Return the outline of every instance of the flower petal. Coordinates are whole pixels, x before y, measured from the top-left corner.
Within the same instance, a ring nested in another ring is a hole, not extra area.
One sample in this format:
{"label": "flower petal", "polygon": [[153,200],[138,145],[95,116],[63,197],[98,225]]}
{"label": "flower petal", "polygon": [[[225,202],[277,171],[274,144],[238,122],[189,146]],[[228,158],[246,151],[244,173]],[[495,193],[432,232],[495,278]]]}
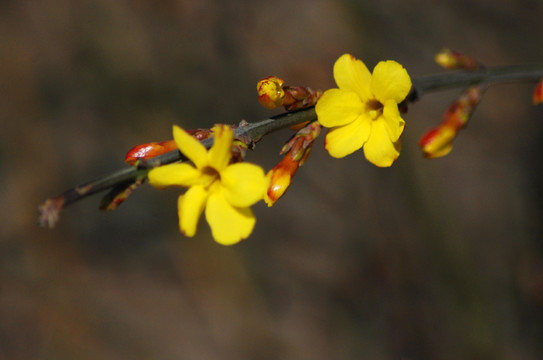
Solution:
{"label": "flower petal", "polygon": [[266,176],[262,168],[256,165],[248,163],[237,163],[227,167],[227,168],[220,172],[221,184],[223,187],[223,194],[228,202],[234,206],[239,207],[247,207],[252,205],[262,199],[269,185],[270,180]]}
{"label": "flower petal", "polygon": [[183,154],[196,165],[197,168],[201,168],[207,165],[207,151],[205,147],[197,140],[192,136],[185,131],[180,127],[174,124],[173,129],[173,136],[178,148],[181,152]]}
{"label": "flower petal", "polygon": [[191,186],[184,195],[179,196],[178,201],[179,229],[182,233],[188,237],[192,237],[196,232],[198,221],[205,207],[208,196],[208,193],[203,186]]}
{"label": "flower petal", "polygon": [[326,127],[330,127],[339,126],[351,123],[353,121],[361,114],[364,108],[364,105],[357,94],[351,91],[344,91],[340,89],[330,89],[325,91],[317,103],[315,108],[319,123]]}
{"label": "flower petal", "polygon": [[361,148],[367,140],[370,133],[372,121],[367,114],[362,114],[354,121],[344,126],[331,128],[326,135],[325,146],[331,156],[337,158],[341,158],[346,156]]}
{"label": "flower petal", "polygon": [[388,100],[384,105],[383,113],[383,117],[388,131],[389,136],[392,142],[397,141],[401,135],[404,129],[405,125],[405,121],[401,117],[396,102],[393,100]]}
{"label": "flower petal", "polygon": [[213,127],[214,139],[214,143],[208,153],[209,165],[219,171],[227,167],[232,155],[233,132],[229,126],[225,125],[217,125]]}
{"label": "flower petal", "polygon": [[213,192],[210,196],[207,203],[206,212],[206,219],[211,228],[212,234],[215,240],[219,243],[225,245],[231,245],[236,243],[249,236],[253,230],[256,220],[250,208],[249,207],[243,208],[233,207],[225,198],[221,192]]}
{"label": "flower petal", "polygon": [[334,64],[333,72],[336,83],[340,89],[357,93],[363,101],[372,97],[370,89],[371,74],[364,63],[353,56],[349,54],[344,54]]}
{"label": "flower petal", "polygon": [[399,155],[399,143],[394,143],[390,138],[386,124],[383,118],[381,117],[372,123],[371,133],[367,141],[364,146],[364,152],[366,159],[375,165],[381,167],[389,167]]}
{"label": "flower petal", "polygon": [[188,187],[195,183],[200,176],[200,172],[190,164],[184,163],[179,163],[175,164],[169,164],[152,169],[148,174],[149,184],[158,188],[163,188],[171,186],[181,186]]}
{"label": "flower petal", "polygon": [[373,75],[371,79],[370,89],[373,94],[381,103],[385,103],[387,100],[391,99],[398,103],[404,100],[411,88],[411,80],[405,68],[397,62],[391,60],[378,62],[373,71]]}

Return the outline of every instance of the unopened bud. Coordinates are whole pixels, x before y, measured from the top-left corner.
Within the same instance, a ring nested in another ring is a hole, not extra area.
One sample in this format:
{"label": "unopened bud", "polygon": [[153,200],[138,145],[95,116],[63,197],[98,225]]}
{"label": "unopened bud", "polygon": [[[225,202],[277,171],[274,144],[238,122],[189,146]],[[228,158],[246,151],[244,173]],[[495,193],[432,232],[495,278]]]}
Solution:
{"label": "unopened bud", "polygon": [[452,149],[453,145],[453,141],[461,129],[466,126],[473,112],[481,99],[486,87],[481,85],[475,85],[463,92],[459,98],[448,107],[444,114],[441,124],[436,128],[429,131],[420,139],[419,144],[425,157],[430,158],[437,158],[447,155]]}
{"label": "unopened bud", "polygon": [[442,157],[448,154],[452,149],[454,139],[457,133],[456,129],[449,126],[443,126],[443,125],[429,131],[420,139],[419,144],[422,150],[425,157],[430,158],[437,158]]}
{"label": "unopened bud", "polygon": [[441,66],[445,69],[455,69],[474,70],[483,66],[479,62],[471,57],[449,49],[444,49],[435,55],[435,61]]}
{"label": "unopened bud", "polygon": [[292,179],[299,167],[304,164],[310,152],[314,141],[320,134],[322,127],[316,120],[297,132],[285,145],[281,150],[281,154],[286,154],[283,158],[273,169],[269,171],[267,175],[270,179],[270,185],[264,199],[270,208],[278,199],[284,195],[292,183]]}
{"label": "unopened bud", "polygon": [[155,157],[176,149],[178,148],[174,140],[167,140],[169,141],[158,142],[154,142],[138,145],[134,147],[128,151],[125,157],[125,162],[131,165],[135,164],[137,160],[143,159],[147,159]]}
{"label": "unopened bud", "polygon": [[267,176],[270,180],[270,185],[264,197],[266,204],[270,207],[274,205],[276,201],[284,195],[292,183],[292,178],[296,172],[300,165],[300,161],[295,161],[289,153],[273,168],[268,172]]}
{"label": "unopened bud", "polygon": [[285,93],[282,86],[285,81],[275,76],[270,76],[260,80],[257,84],[258,100],[263,106],[269,109],[274,109],[278,107],[283,105],[283,100],[285,96]]}

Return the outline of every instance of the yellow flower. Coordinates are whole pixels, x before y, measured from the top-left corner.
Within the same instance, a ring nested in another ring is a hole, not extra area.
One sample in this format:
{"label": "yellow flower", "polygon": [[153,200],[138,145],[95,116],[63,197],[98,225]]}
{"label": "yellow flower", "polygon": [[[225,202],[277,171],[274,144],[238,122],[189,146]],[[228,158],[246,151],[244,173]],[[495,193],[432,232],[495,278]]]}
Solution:
{"label": "yellow flower", "polygon": [[334,77],[338,88],[330,89],[323,94],[316,106],[318,121],[324,126],[330,128],[326,137],[326,148],[331,156],[338,158],[344,157],[363,147],[366,159],[377,166],[384,167],[389,167],[399,155],[399,140],[404,128],[405,122],[401,117],[397,105],[404,100],[411,88],[411,80],[406,70],[398,63],[394,61],[384,61],[377,63],[372,75],[363,62],[348,54],[344,54],[336,62],[334,66]]}
{"label": "yellow flower", "polygon": [[256,221],[250,206],[262,199],[269,185],[269,181],[260,167],[256,165],[242,162],[231,164],[233,136],[232,130],[227,125],[217,125],[213,128],[214,138],[214,144],[209,151],[197,140],[178,126],[173,126],[173,137],[179,149],[194,165],[183,163],[170,164],[153,169],[147,174],[151,185],[160,188],[172,186],[180,186],[190,188],[178,200],[179,225],[181,232],[190,237],[194,236],[200,216],[205,208],[205,216],[215,240],[224,245],[234,244],[247,237],[251,234]]}

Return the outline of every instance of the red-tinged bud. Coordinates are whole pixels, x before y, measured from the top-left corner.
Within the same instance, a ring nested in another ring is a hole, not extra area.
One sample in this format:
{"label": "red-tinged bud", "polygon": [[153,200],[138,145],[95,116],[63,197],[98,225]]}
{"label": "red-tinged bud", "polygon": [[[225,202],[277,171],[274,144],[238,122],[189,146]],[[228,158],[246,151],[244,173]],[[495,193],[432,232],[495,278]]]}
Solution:
{"label": "red-tinged bud", "polygon": [[313,142],[320,134],[322,127],[316,120],[296,133],[285,145],[281,150],[281,154],[287,153],[284,157],[267,175],[270,179],[270,185],[264,199],[270,208],[281,196],[286,193],[298,168],[304,164],[311,150]]}
{"label": "red-tinged bud", "polygon": [[478,61],[471,57],[449,49],[444,49],[435,55],[435,61],[441,66],[446,69],[456,69],[473,70],[483,67]]}
{"label": "red-tinged bud", "polygon": [[274,109],[280,106],[284,106],[287,111],[293,111],[312,106],[314,106],[322,94],[320,90],[315,91],[308,87],[288,86],[284,85],[284,81],[276,76],[270,76],[260,80],[257,84],[258,100],[265,108]]}
{"label": "red-tinged bud", "polygon": [[285,96],[285,93],[282,87],[285,81],[275,76],[270,76],[260,80],[257,84],[258,100],[263,106],[269,109],[274,109],[282,105],[283,105],[283,100]]}
{"label": "red-tinged bud", "polygon": [[448,154],[452,149],[454,139],[457,133],[456,129],[446,125],[442,125],[429,131],[420,139],[419,144],[423,151],[424,156],[428,158],[437,158],[442,157]]}
{"label": "red-tinged bud", "polygon": [[290,186],[294,175],[300,166],[300,162],[293,159],[289,152],[274,168],[273,168],[268,172],[267,176],[270,180],[270,185],[264,197],[266,204],[270,207],[274,205],[276,201],[284,195]]}
{"label": "red-tinged bud", "polygon": [[534,90],[533,95],[533,102],[534,104],[538,104],[543,102],[543,79],[539,81]]}
{"label": "red-tinged bud", "polygon": [[134,147],[128,151],[125,157],[125,162],[131,165],[135,164],[137,160],[142,159],[146,159],[158,156],[178,148],[174,140],[170,140],[168,141],[158,142],[154,142],[138,145]]}
{"label": "red-tinged bud", "polygon": [[[149,159],[177,149],[177,146],[174,140],[169,140],[167,141],[145,143],[134,147],[128,151],[125,157],[125,162],[131,165],[135,164],[138,159]],[[197,128],[197,129],[186,130],[186,132],[193,136],[196,140],[201,141],[210,137],[212,133],[210,129]]]}
{"label": "red-tinged bud", "polygon": [[444,114],[441,124],[436,128],[429,131],[420,139],[419,144],[423,151],[424,156],[428,158],[437,158],[447,155],[452,149],[452,144],[459,131],[466,126],[473,112],[480,101],[486,89],[486,86],[475,85],[463,92],[459,98],[448,107]]}
{"label": "red-tinged bud", "polygon": [[451,104],[444,114],[442,124],[445,124],[456,129],[460,129],[466,125],[473,112],[480,101],[486,89],[486,87],[479,85],[470,87],[461,94],[461,96],[456,101]]}

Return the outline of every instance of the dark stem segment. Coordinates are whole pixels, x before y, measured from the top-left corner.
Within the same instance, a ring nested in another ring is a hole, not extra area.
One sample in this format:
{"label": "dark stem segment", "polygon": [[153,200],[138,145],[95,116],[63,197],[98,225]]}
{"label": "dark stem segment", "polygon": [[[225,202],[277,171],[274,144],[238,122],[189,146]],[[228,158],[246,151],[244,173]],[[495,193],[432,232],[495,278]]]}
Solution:
{"label": "dark stem segment", "polygon": [[476,84],[483,83],[487,84],[504,83],[515,81],[533,81],[543,78],[543,64],[530,64],[526,65],[514,65],[499,67],[487,68],[471,71],[452,71],[419,77],[412,80],[412,91],[418,95],[415,100],[427,92],[460,87],[467,87]]}
{"label": "dark stem segment", "polygon": [[[60,211],[68,205],[91,195],[122,185],[128,185],[145,179],[150,169],[163,165],[187,160],[177,149],[159,156],[145,160],[140,160],[135,166],[117,171],[99,179],[78,186],[65,192],[58,196],[47,199],[39,208],[40,213],[39,222],[42,226],[52,228],[58,222]],[[412,102],[417,100],[425,93],[449,88],[464,87],[480,83],[488,84],[524,80],[537,80],[543,78],[543,64],[536,64],[532,65],[517,65],[483,69],[472,71],[453,71],[420,77],[412,80],[413,87],[405,102]],[[234,136],[249,145],[257,142],[270,133],[294,125],[317,120],[317,116],[314,107],[298,110],[299,111],[285,113],[254,123],[243,123],[234,130]],[[213,144],[213,138],[202,140],[202,144],[208,148]]]}

